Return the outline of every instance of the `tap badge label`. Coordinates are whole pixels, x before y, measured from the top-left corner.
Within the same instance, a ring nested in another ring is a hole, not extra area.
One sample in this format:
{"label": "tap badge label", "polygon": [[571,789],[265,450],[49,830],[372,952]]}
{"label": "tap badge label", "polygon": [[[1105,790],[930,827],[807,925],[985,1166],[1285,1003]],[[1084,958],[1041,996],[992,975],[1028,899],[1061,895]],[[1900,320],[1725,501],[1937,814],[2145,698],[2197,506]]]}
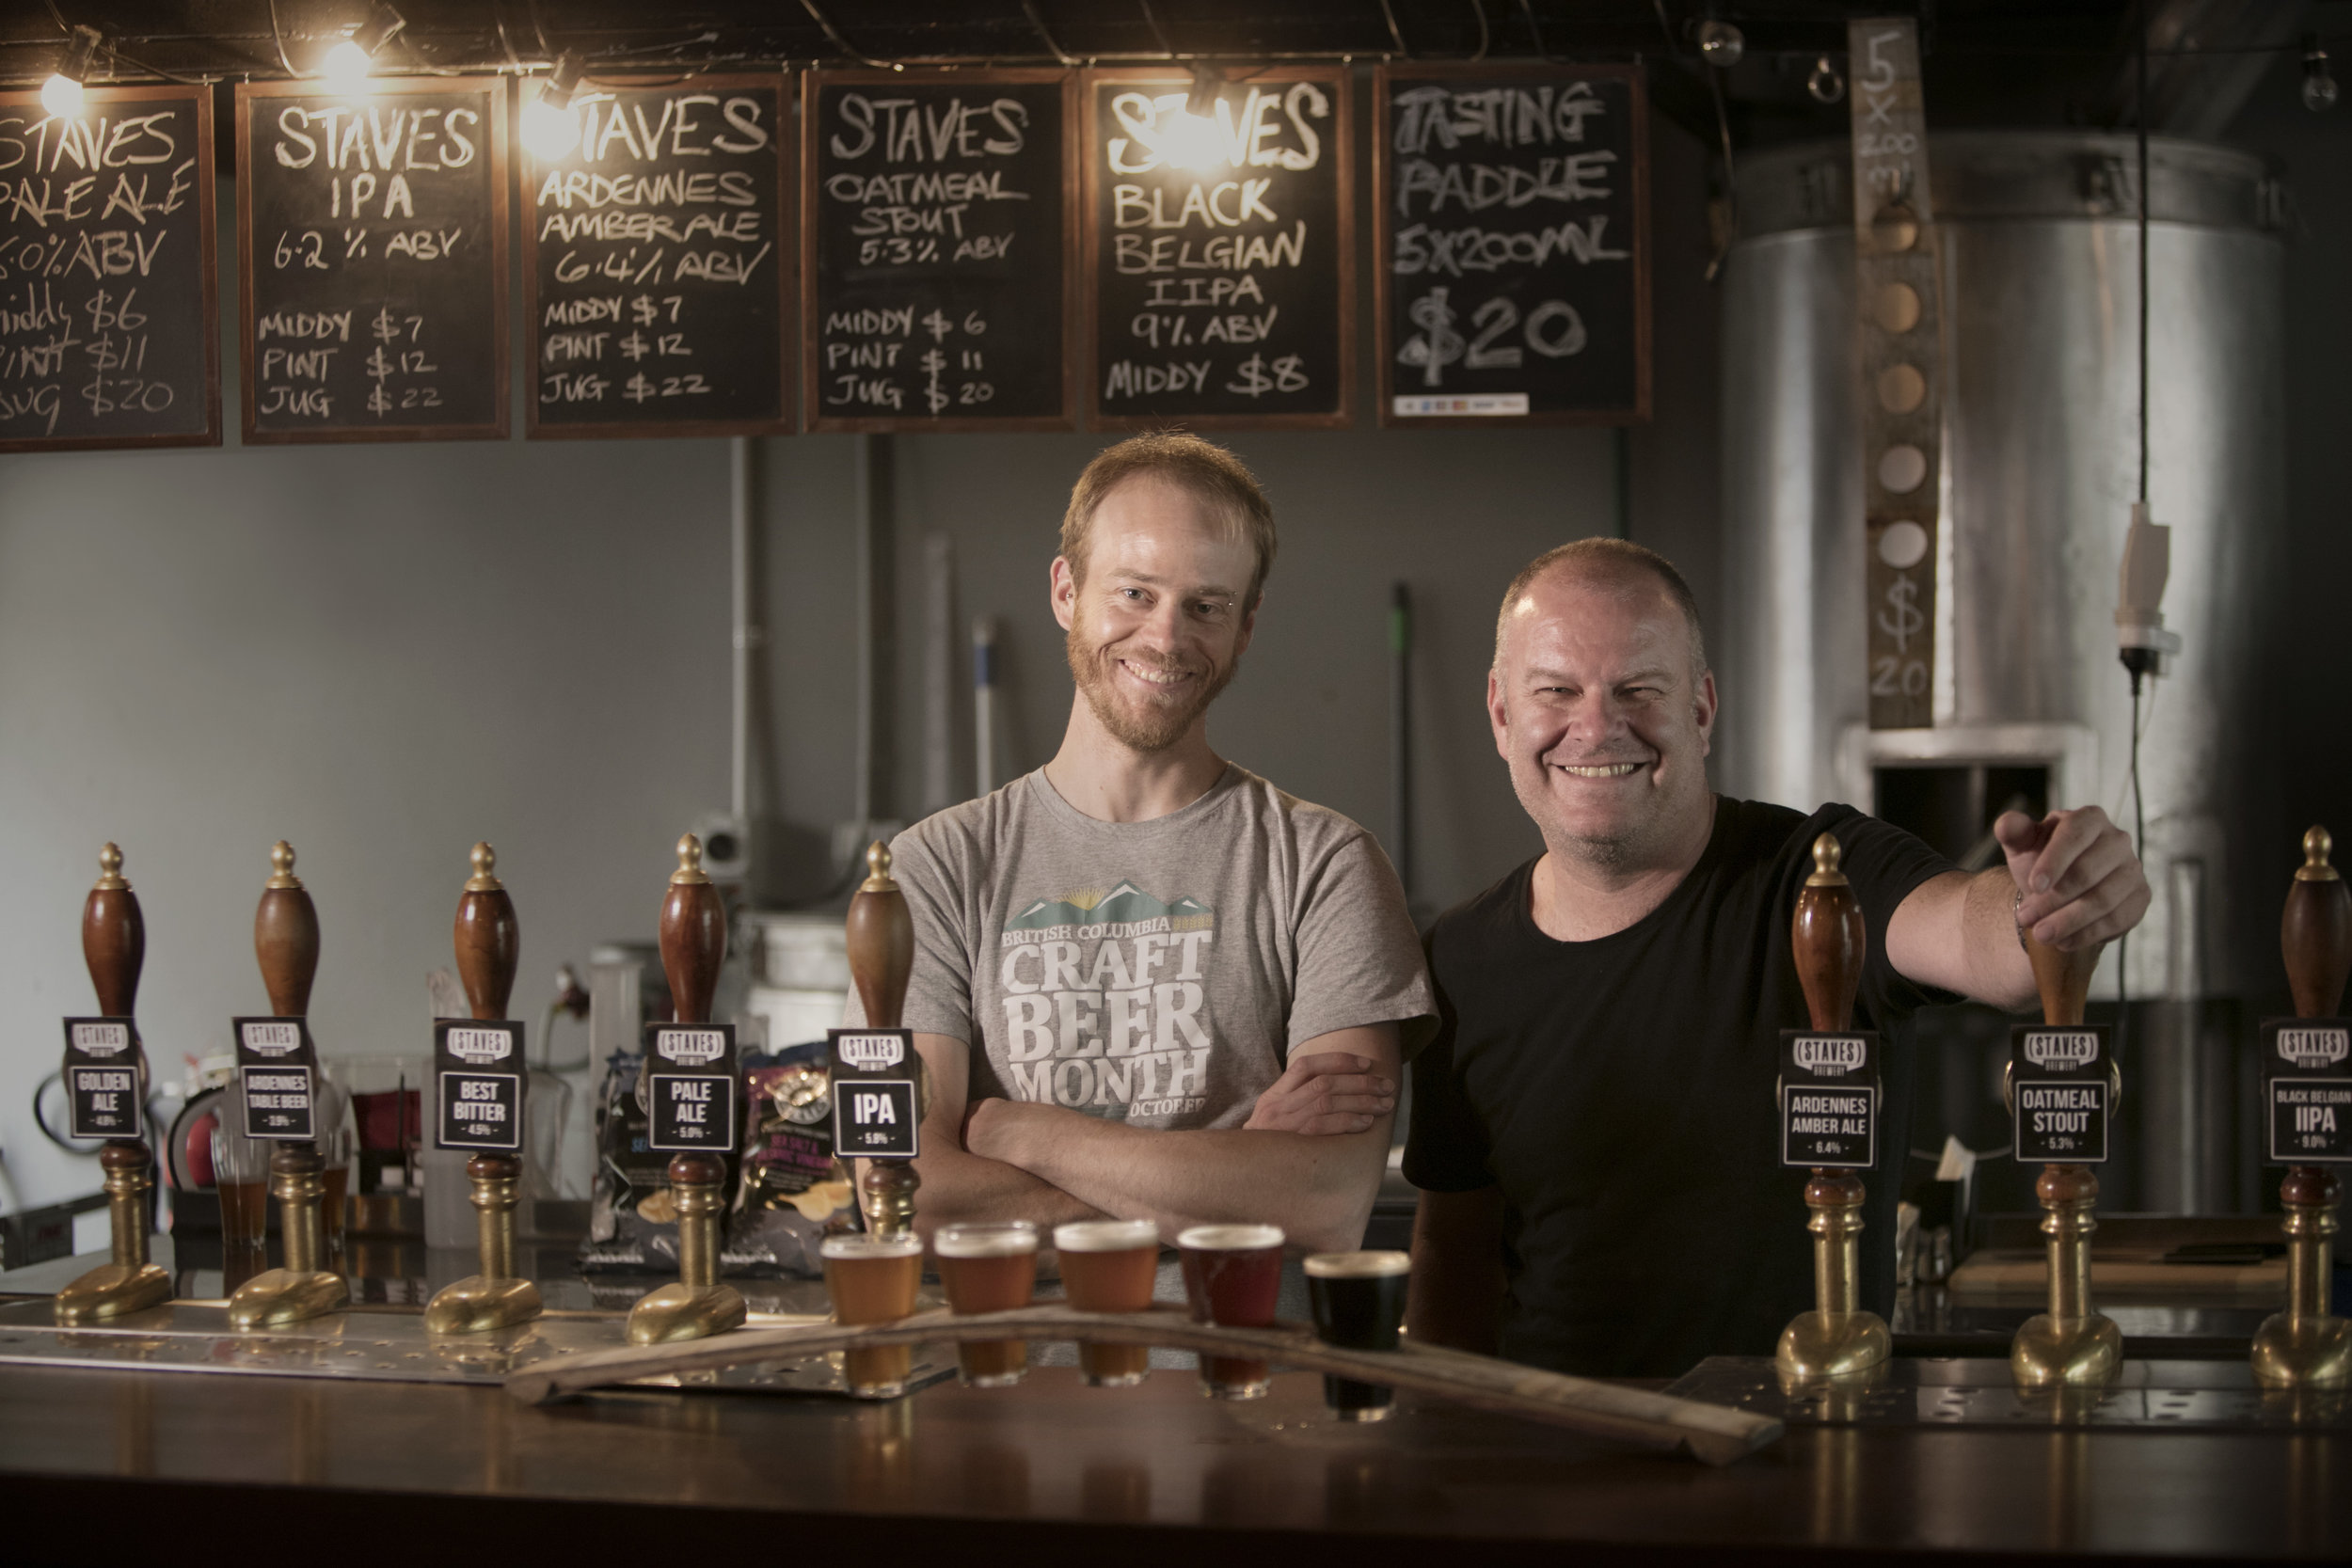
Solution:
{"label": "tap badge label", "polygon": [[239,1082],[247,1135],[259,1139],[300,1141],[315,1138],[315,1089],[316,1052],[304,1019],[300,1018],[238,1018],[234,1022]]}
{"label": "tap badge label", "polygon": [[908,1047],[902,1032],[845,1031],[833,1031],[833,1046],[838,1060],[847,1066],[864,1071],[878,1071],[897,1067],[907,1058]]}
{"label": "tap badge label", "polygon": [[2020,1025],[2013,1029],[2009,1092],[2011,1104],[2013,1147],[2019,1162],[2028,1164],[2099,1164],[2108,1160],[2108,1122],[2112,1105],[2108,1034],[2106,1026]]}
{"label": "tap badge label", "polygon": [[656,1151],[729,1153],[737,1148],[737,1101],[739,1071],[735,1028],[733,1024],[692,1024],[654,1023],[645,1025],[647,1105],[649,1110],[647,1147]]}
{"label": "tap badge label", "polygon": [[2035,1068],[2050,1070],[2079,1070],[2098,1060],[2101,1053],[2101,1036],[2089,1029],[2058,1030],[2042,1028],[2026,1030],[2020,1051],[2026,1061]]}
{"label": "tap badge label", "polygon": [[128,1019],[67,1019],[65,1024],[67,1045],[63,1075],[70,1104],[70,1135],[76,1138],[139,1137],[145,1065],[138,1053],[135,1024]]}
{"label": "tap badge label", "polygon": [[1876,1164],[1876,1115],[1879,1100],[1878,1037],[1870,1032],[1831,1033],[1789,1030],[1782,1032],[1780,1106],[1783,1165],[1803,1168],[1868,1168]]}
{"label": "tap badge label", "polygon": [[2268,1120],[2268,1158],[2275,1163],[2293,1164],[2352,1164],[2352,1021],[2338,1019],[2268,1020],[2262,1024],[2263,1059],[2271,1066],[2265,1084]]}
{"label": "tap badge label", "polygon": [[438,1149],[481,1152],[516,1152],[524,1145],[526,1085],[521,1067],[525,1059],[523,1024],[516,1021],[442,1020],[435,1020],[436,1107],[435,1140]]}
{"label": "tap badge label", "polygon": [[1867,1066],[1868,1054],[1868,1043],[1857,1037],[1799,1036],[1790,1042],[1794,1065],[1816,1075],[1845,1075]]}
{"label": "tap badge label", "polygon": [[2304,1024],[2279,1027],[2276,1032],[2275,1050],[2279,1057],[2300,1069],[2321,1069],[2344,1062],[2352,1051],[2352,1031],[2343,1026],[2313,1027]]}
{"label": "tap badge label", "polygon": [[682,1067],[706,1067],[720,1060],[728,1053],[731,1031],[709,1027],[686,1028],[661,1025],[654,1034],[654,1053],[666,1062]]}
{"label": "tap badge label", "polygon": [[922,1065],[914,1050],[911,1031],[865,1028],[829,1031],[834,1139],[837,1153],[873,1159],[908,1160],[919,1154],[919,1121],[923,1103]]}

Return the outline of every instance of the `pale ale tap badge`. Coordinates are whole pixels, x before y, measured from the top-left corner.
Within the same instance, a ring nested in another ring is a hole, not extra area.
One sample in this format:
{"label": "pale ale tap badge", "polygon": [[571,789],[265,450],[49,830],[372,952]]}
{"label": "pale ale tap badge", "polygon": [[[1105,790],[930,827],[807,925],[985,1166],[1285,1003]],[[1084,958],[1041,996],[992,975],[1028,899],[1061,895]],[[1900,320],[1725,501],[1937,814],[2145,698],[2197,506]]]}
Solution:
{"label": "pale ale tap badge", "polygon": [[2011,1094],[2015,1158],[2022,1164],[2093,1164],[2108,1160],[2108,1121],[2112,1107],[2113,1070],[2106,1025],[2019,1025],[2012,1029]]}
{"label": "pale ale tap badge", "polygon": [[434,1024],[436,1080],[437,1086],[437,1148],[472,1152],[517,1152],[523,1147],[524,1037],[522,1022],[437,1019]]}
{"label": "pale ale tap badge", "polygon": [[2267,1021],[2262,1024],[2262,1051],[2269,1120],[2269,1158],[2273,1163],[2302,1165],[2352,1162],[2352,1019],[2307,1018]]}
{"label": "pale ale tap badge", "polygon": [[314,1116],[317,1055],[304,1019],[299,1017],[235,1018],[237,1065],[247,1135],[261,1140],[307,1141],[316,1137]]}
{"label": "pale ale tap badge", "polygon": [[141,1115],[144,1060],[135,1022],[126,1017],[65,1019],[66,1050],[63,1075],[70,1101],[70,1136],[79,1139],[138,1138],[142,1135]]}
{"label": "pale ale tap badge", "polygon": [[653,1023],[645,1026],[650,1148],[658,1151],[726,1154],[734,1150],[737,1116],[735,1091],[739,1073],[734,1025],[708,1023]]}
{"label": "pale ale tap badge", "polygon": [[835,1150],[840,1157],[911,1161],[919,1155],[919,1065],[910,1030],[861,1028],[830,1030]]}
{"label": "pale ale tap badge", "polygon": [[1876,1033],[1783,1030],[1782,1035],[1781,1089],[1782,1163],[1785,1166],[1817,1169],[1867,1169],[1876,1165],[1876,1117],[1879,1101],[1879,1046]]}

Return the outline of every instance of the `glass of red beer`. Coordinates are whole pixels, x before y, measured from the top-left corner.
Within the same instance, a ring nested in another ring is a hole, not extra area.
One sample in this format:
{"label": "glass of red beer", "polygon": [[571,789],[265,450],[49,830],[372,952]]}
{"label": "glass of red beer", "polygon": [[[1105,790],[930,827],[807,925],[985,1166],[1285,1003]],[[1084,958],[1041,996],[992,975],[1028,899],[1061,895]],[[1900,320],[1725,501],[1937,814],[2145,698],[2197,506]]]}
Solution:
{"label": "glass of red beer", "polygon": [[[931,1245],[952,1311],[961,1315],[1007,1310],[1029,1305],[1033,1298],[1039,1234],[1036,1225],[1026,1221],[950,1224],[935,1232]],[[1026,1341],[1016,1339],[963,1341],[958,1347],[960,1378],[967,1386],[989,1387],[1015,1385],[1026,1374]]]}
{"label": "glass of red beer", "polygon": [[[1158,1258],[1158,1230],[1153,1221],[1082,1221],[1057,1227],[1054,1239],[1069,1305],[1076,1310],[1113,1313],[1141,1312],[1152,1307]],[[1088,1386],[1113,1387],[1137,1386],[1148,1376],[1150,1349],[1142,1345],[1103,1344],[1082,1341],[1078,1350],[1083,1382]]]}
{"label": "glass of red beer", "polygon": [[[921,1278],[923,1245],[918,1237],[850,1233],[823,1237],[820,1249],[834,1322],[850,1326],[893,1322],[914,1313]],[[863,1398],[884,1399],[902,1395],[912,1369],[912,1345],[855,1347],[844,1352],[844,1376],[852,1393]]]}
{"label": "glass of red beer", "polygon": [[[1189,1227],[1178,1236],[1188,1303],[1195,1321],[1230,1326],[1266,1327],[1275,1324],[1284,1233],[1278,1227],[1261,1225],[1222,1225]],[[1203,1391],[1213,1398],[1238,1400],[1263,1398],[1270,1390],[1270,1367],[1263,1360],[1202,1355],[1200,1362]]]}

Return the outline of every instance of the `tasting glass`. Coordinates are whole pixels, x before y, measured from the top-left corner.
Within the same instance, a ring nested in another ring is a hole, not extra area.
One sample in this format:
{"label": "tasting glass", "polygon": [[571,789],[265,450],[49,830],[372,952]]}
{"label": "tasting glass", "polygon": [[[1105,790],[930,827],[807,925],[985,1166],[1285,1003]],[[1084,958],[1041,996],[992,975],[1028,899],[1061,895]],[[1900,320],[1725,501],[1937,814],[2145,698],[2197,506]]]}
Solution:
{"label": "tasting glass", "polygon": [[[1312,1255],[1303,1261],[1317,1338],[1337,1348],[1392,1353],[1398,1349],[1410,1266],[1409,1255],[1401,1251],[1359,1251]],[[1343,1421],[1384,1420],[1391,1412],[1394,1391],[1388,1386],[1327,1374],[1324,1380],[1326,1402]]]}
{"label": "tasting glass", "polygon": [[[820,1249],[834,1322],[850,1326],[892,1322],[911,1315],[914,1309],[922,1272],[923,1243],[913,1234],[884,1237],[864,1232],[823,1237]],[[913,1345],[855,1347],[844,1352],[844,1375],[851,1392],[861,1398],[888,1399],[903,1394],[912,1370]]]}
{"label": "tasting glass", "polygon": [[[1270,1327],[1276,1320],[1284,1234],[1279,1227],[1260,1224],[1193,1227],[1178,1235],[1188,1303],[1195,1321],[1241,1327]],[[1260,1359],[1203,1354],[1199,1360],[1203,1390],[1212,1398],[1253,1401],[1270,1392],[1270,1365]]]}
{"label": "tasting glass", "polygon": [[[1029,1305],[1033,1299],[1039,1240],[1037,1226],[1025,1220],[997,1223],[953,1224],[938,1228],[931,1245],[951,1310],[960,1315],[1009,1310]],[[959,1376],[966,1386],[979,1387],[1006,1386],[1021,1382],[1027,1368],[1026,1341],[1012,1339],[959,1342]]]}
{"label": "tasting glass", "polygon": [[[1054,1237],[1068,1304],[1076,1310],[1110,1313],[1140,1312],[1152,1307],[1158,1261],[1158,1230],[1153,1221],[1081,1221],[1057,1227]],[[1079,1354],[1082,1381],[1089,1386],[1130,1386],[1142,1383],[1149,1374],[1149,1346],[1080,1342]]]}

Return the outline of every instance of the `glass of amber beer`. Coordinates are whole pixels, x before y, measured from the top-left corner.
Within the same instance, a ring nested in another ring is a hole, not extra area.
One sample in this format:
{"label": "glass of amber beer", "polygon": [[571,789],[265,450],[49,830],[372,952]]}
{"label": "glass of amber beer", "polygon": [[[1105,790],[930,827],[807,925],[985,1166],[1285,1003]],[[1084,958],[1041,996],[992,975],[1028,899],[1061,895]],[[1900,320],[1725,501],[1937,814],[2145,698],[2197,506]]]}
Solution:
{"label": "glass of amber beer", "polygon": [[[1269,1327],[1275,1323],[1284,1234],[1279,1227],[1260,1224],[1192,1227],[1178,1235],[1188,1302],[1195,1321],[1241,1327]],[[1270,1366],[1262,1360],[1202,1354],[1199,1363],[1204,1391],[1213,1398],[1246,1401],[1263,1397],[1270,1391]]]}
{"label": "glass of amber beer", "polygon": [[[1069,1306],[1080,1311],[1117,1313],[1140,1312],[1152,1306],[1158,1257],[1158,1230],[1153,1221],[1084,1221],[1058,1226],[1053,1235]],[[1137,1386],[1148,1376],[1150,1349],[1142,1345],[1101,1344],[1082,1341],[1078,1350],[1083,1382],[1089,1386],[1114,1387]]]}
{"label": "glass of amber beer", "polygon": [[[820,1249],[834,1322],[851,1326],[892,1322],[913,1314],[920,1283],[923,1251],[921,1240],[912,1234],[883,1237],[863,1232],[823,1237]],[[852,1393],[862,1398],[885,1399],[902,1395],[911,1371],[913,1345],[856,1347],[845,1352],[844,1376]]]}
{"label": "glass of amber beer", "polygon": [[[1033,1299],[1039,1233],[1036,1226],[1026,1220],[997,1223],[965,1223],[942,1226],[933,1236],[932,1248],[952,1311],[961,1315],[1008,1310],[1029,1305]],[[961,1341],[958,1348],[960,1379],[968,1386],[992,1387],[1017,1385],[1025,1374],[1027,1362],[1025,1339]]]}

